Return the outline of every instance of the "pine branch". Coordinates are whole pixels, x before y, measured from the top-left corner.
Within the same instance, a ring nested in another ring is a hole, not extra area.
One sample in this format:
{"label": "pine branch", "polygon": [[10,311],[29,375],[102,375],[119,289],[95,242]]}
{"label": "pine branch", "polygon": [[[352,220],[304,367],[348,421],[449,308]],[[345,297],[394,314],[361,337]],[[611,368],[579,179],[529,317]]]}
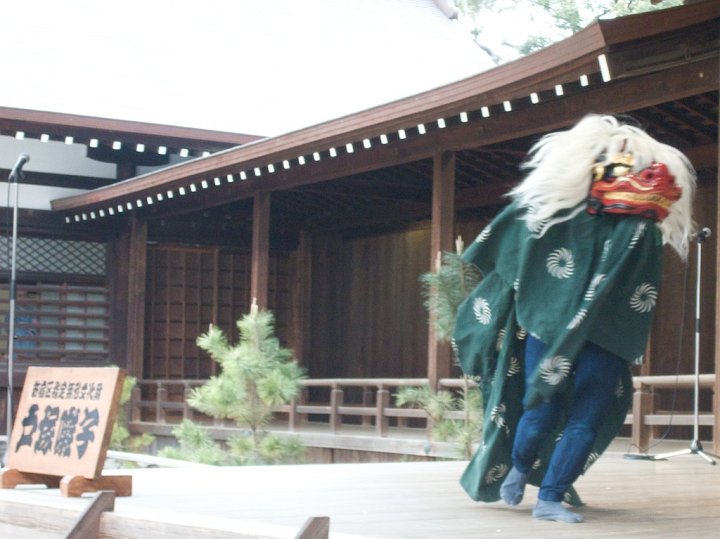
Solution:
{"label": "pine branch", "polygon": [[436,271],[424,274],[419,278],[423,286],[422,292],[425,299],[424,304],[435,324],[436,335],[439,341],[449,341],[453,334],[458,307],[480,280],[480,272],[476,266],[464,262],[459,254],[448,252],[443,252],[440,264]]}
{"label": "pine branch", "polygon": [[[299,394],[304,373],[294,360],[292,350],[282,347],[274,334],[274,315],[268,311],[259,309],[254,301],[249,313],[236,322],[241,341],[231,346],[221,329],[213,326],[197,339],[198,346],[209,353],[221,367],[221,372],[191,392],[187,402],[194,408],[213,417],[232,419],[239,426],[249,431],[249,437],[242,442],[236,443],[238,452],[234,458],[242,463],[260,463],[268,461],[282,461],[277,452],[285,450],[290,453],[294,445],[273,444],[267,442],[273,449],[268,453],[273,456],[266,459],[262,456],[261,444],[267,435],[265,429],[272,419],[273,407],[288,403]],[[198,447],[187,443],[183,454],[197,453],[196,458],[212,459],[216,453],[216,445]],[[189,427],[175,433],[182,444],[184,439],[197,439],[200,433]],[[243,457],[240,450],[246,444],[250,444],[251,454]]]}

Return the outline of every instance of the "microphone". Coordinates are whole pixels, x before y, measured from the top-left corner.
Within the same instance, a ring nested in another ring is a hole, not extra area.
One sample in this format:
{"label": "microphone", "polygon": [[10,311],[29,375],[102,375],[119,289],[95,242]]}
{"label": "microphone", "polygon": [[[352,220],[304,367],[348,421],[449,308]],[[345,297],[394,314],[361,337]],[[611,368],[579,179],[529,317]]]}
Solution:
{"label": "microphone", "polygon": [[697,240],[699,243],[702,242],[706,239],[711,236],[711,231],[709,227],[704,227],[698,231],[696,237],[697,235]]}
{"label": "microphone", "polygon": [[22,177],[22,169],[25,164],[30,161],[30,156],[26,153],[20,153],[18,160],[13,168],[10,173],[9,177],[9,181],[13,181],[13,180],[17,181],[17,179]]}

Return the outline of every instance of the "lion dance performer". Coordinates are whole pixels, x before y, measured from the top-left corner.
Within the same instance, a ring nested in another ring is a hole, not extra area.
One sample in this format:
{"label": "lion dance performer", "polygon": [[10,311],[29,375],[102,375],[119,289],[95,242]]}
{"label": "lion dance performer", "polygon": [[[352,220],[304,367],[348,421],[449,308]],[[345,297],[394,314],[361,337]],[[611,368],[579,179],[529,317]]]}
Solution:
{"label": "lion dance performer", "polygon": [[631,399],[631,364],[641,364],[660,287],[663,244],[669,244],[685,259],[693,230],[692,207],[696,176],[688,159],[677,150],[654,139],[640,129],[610,116],[588,115],[569,130],[546,135],[530,150],[526,177],[509,195],[513,201],[483,230],[462,257],[479,268],[484,277],[459,308],[452,346],[465,373],[479,377],[484,399],[484,440],[460,480],[472,499],[489,502],[502,498],[509,505],[519,505],[527,483],[540,487],[533,517],[544,520],[582,522],[582,516],[561,504],[583,505],[572,484],[602,454],[623,424]]}

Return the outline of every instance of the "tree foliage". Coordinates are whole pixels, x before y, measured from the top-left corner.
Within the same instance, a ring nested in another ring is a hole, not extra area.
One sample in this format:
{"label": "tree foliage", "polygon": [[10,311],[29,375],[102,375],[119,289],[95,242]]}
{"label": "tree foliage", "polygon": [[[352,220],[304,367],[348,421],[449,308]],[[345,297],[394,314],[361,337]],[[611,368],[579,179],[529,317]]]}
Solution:
{"label": "tree foliage", "polygon": [[254,304],[251,312],[236,323],[240,338],[237,344],[231,344],[221,329],[214,326],[197,338],[197,345],[208,353],[221,368],[221,372],[191,392],[188,402],[192,407],[212,417],[233,420],[243,431],[243,435],[228,441],[229,452],[220,449],[202,427],[186,421],[173,431],[181,446],[164,450],[164,456],[194,460],[207,463],[248,464],[287,462],[296,458],[305,451],[297,440],[281,438],[265,430],[272,418],[274,407],[288,403],[299,394],[304,373],[294,360],[292,351],[281,346],[274,334],[274,316],[270,311],[258,309]]}
{"label": "tree foliage", "polygon": [[222,369],[221,374],[213,377],[205,384],[193,391],[188,401],[191,406],[212,417],[233,419],[239,426],[249,429],[254,438],[269,423],[275,406],[287,403],[298,394],[303,373],[293,359],[292,351],[281,346],[274,334],[274,316],[269,310],[254,310],[236,323],[241,338],[237,345],[230,345],[222,330],[213,326],[197,339],[198,346],[209,353]]}
{"label": "tree foliage", "polygon": [[441,262],[434,272],[424,273],[420,278],[425,305],[434,323],[437,339],[441,342],[447,342],[451,339],[459,306],[480,280],[480,272],[476,266],[463,262],[460,254],[449,252],[443,252]]}
{"label": "tree foliage", "polygon": [[[452,442],[458,444],[459,451],[461,458],[470,458],[474,451],[475,444],[479,441],[482,430],[482,395],[477,387],[471,384],[469,378],[465,376],[462,394],[458,395],[445,390],[433,391],[429,386],[415,387],[401,387],[394,396],[397,406],[404,407],[421,408],[427,413],[430,426],[428,433],[428,444],[433,440]],[[463,411],[463,420],[447,418],[448,412]]]}
{"label": "tree foliage", "polygon": [[[430,426],[429,433],[429,442],[433,439],[458,443],[463,458],[469,458],[472,454],[475,443],[479,440],[482,428],[482,394],[466,375],[460,395],[443,390],[435,391],[428,386],[400,388],[395,396],[397,406],[421,407],[427,413]],[[434,271],[423,274],[420,278],[425,306],[430,316],[430,323],[434,324],[436,339],[441,342],[451,341],[459,306],[480,281],[481,275],[477,267],[462,260],[463,245],[460,236],[456,242],[457,252],[442,252]],[[453,411],[463,411],[463,420],[447,419],[447,413]]]}
{"label": "tree foliage", "polygon": [[136,452],[141,452],[148,448],[154,441],[154,437],[146,433],[138,435],[131,435],[127,427],[127,404],[131,398],[133,390],[137,382],[137,378],[127,375],[124,380],[119,403],[119,408],[111,435],[110,448],[114,450]]}
{"label": "tree foliage", "polygon": [[[476,42],[487,51],[498,64],[505,59],[499,49],[506,47],[521,56],[538,50],[554,42],[565,38],[580,30],[599,18],[611,18],[682,5],[683,0],[456,0],[456,3]],[[492,24],[497,25],[497,15],[506,16],[505,20],[510,21],[509,26],[520,26],[519,21],[525,21],[529,29],[521,38],[510,38],[501,43],[490,43],[486,36],[489,29],[488,21],[492,20]]]}

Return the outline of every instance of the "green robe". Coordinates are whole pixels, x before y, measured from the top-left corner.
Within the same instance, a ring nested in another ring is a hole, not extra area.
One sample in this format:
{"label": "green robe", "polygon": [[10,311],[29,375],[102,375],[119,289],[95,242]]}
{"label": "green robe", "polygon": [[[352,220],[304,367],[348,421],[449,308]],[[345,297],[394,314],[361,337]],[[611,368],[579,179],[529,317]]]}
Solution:
{"label": "green robe", "polygon": [[[511,453],[516,426],[523,410],[523,396],[528,409],[550,398],[558,391],[567,396],[570,392],[566,390],[573,381],[573,362],[586,341],[590,341],[627,361],[628,366],[617,389],[613,405],[598,433],[585,469],[589,467],[607,447],[622,426],[632,399],[632,383],[630,365],[642,362],[661,279],[662,247],[661,233],[654,222],[637,216],[591,215],[579,207],[566,214],[567,220],[558,222],[544,231],[531,230],[523,217],[525,210],[512,203],[487,226],[463,255],[464,261],[476,264],[484,277],[459,308],[453,342],[455,352],[465,374],[479,377],[484,401],[484,429],[482,442],[461,479],[461,484],[473,499],[488,502],[499,500],[500,485],[512,466]],[[526,391],[523,370],[524,340],[528,332],[545,343],[547,350]],[[564,418],[541,450],[528,478],[529,484],[540,485],[556,441],[564,426]],[[580,505],[580,500],[572,486],[564,498],[570,503]]]}

